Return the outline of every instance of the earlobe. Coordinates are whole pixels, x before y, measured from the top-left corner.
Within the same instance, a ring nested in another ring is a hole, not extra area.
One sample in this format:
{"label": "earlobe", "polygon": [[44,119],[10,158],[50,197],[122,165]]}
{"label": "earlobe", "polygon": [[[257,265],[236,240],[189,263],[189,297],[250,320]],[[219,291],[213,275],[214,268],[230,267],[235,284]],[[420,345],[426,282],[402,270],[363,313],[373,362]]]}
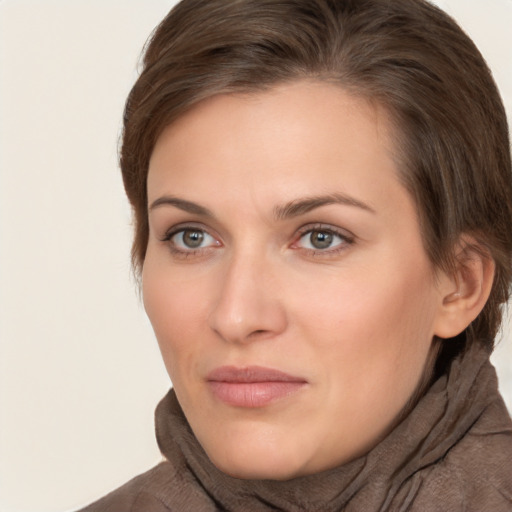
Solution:
{"label": "earlobe", "polygon": [[456,257],[457,266],[455,272],[450,276],[444,273],[440,283],[440,300],[438,316],[436,321],[434,334],[440,338],[451,338],[461,333],[479,315],[486,303],[490,294],[494,277],[495,265],[490,255],[472,238],[464,237],[459,246]]}

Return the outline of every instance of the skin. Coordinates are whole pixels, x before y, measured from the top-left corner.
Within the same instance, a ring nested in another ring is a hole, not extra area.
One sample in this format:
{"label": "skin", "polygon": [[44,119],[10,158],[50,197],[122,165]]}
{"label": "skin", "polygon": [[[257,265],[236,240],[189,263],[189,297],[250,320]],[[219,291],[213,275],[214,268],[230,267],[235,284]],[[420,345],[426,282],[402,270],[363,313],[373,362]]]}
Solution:
{"label": "skin", "polygon": [[[423,247],[416,210],[411,198],[399,181],[393,151],[391,123],[385,110],[327,83],[297,82],[250,95],[220,95],[203,101],[165,130],[158,140],[151,158],[148,179],[150,235],[143,271],[143,299],[178,398],[193,431],[215,466],[238,478],[288,479],[332,468],[367,452],[387,434],[418,387],[426,368],[434,335],[447,332],[446,298],[451,281],[433,269]],[[296,391],[263,407],[247,408],[225,404],[212,393],[206,379],[209,372],[225,364],[241,368],[256,365],[283,371],[308,382]],[[336,202],[299,209],[289,208],[301,200],[336,195]],[[191,236],[203,236],[196,249],[186,244]],[[194,208],[173,199],[195,203]]]}

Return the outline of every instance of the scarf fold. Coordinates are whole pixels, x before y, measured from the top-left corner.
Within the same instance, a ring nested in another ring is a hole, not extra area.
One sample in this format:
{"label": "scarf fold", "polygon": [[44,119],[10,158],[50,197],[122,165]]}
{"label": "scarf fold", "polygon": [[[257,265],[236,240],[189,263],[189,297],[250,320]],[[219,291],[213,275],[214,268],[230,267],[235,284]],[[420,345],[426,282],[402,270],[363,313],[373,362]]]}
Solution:
{"label": "scarf fold", "polygon": [[[377,511],[404,511],[413,510],[412,506],[429,474],[468,434],[485,436],[491,430],[493,435],[504,435],[507,449],[511,448],[512,426],[504,404],[497,390],[497,379],[486,348],[475,344],[452,361],[447,373],[436,380],[412,410],[392,432],[366,455],[344,465],[321,473],[285,481],[257,480],[242,480],[228,476],[213,465],[193,434],[172,389],[160,403],[156,411],[156,424],[157,440],[162,453],[173,465],[185,485],[191,486],[189,510],[219,510],[253,512],[279,510],[292,512]],[[447,510],[439,500],[440,508],[423,506],[423,510]]]}

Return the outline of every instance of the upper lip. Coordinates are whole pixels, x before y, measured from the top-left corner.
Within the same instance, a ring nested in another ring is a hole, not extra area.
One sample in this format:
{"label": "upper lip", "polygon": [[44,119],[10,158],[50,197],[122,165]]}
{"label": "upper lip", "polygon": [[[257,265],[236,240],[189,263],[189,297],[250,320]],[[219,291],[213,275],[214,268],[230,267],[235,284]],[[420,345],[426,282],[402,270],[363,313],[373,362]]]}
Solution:
{"label": "upper lip", "polygon": [[207,376],[208,381],[235,383],[277,382],[306,382],[305,378],[291,375],[281,371],[269,368],[257,366],[238,367],[230,366],[222,366],[211,371]]}

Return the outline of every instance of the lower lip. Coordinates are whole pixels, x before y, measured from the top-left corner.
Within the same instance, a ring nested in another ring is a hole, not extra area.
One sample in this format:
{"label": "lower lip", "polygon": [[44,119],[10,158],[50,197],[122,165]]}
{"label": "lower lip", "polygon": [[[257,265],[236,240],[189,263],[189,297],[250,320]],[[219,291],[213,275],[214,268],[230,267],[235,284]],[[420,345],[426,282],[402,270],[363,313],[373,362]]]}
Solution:
{"label": "lower lip", "polygon": [[227,404],[232,406],[250,408],[256,408],[263,407],[276,401],[285,398],[301,389],[307,383],[303,382],[271,381],[265,382],[239,382],[209,381],[208,384],[215,397]]}

